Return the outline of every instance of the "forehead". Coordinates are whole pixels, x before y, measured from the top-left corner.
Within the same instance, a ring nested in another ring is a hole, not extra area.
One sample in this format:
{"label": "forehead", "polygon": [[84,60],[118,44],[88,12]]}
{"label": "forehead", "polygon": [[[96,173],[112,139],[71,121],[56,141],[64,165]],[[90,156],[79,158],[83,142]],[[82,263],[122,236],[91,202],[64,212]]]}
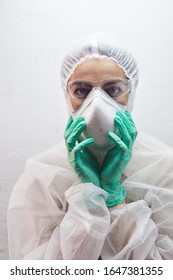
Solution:
{"label": "forehead", "polygon": [[114,61],[110,59],[106,58],[88,58],[83,62],[78,65],[75,69],[73,73],[70,77],[69,81],[78,80],[91,80],[96,81],[103,80],[103,79],[116,77],[121,79],[126,78],[125,74],[122,68],[118,66],[118,64]]}

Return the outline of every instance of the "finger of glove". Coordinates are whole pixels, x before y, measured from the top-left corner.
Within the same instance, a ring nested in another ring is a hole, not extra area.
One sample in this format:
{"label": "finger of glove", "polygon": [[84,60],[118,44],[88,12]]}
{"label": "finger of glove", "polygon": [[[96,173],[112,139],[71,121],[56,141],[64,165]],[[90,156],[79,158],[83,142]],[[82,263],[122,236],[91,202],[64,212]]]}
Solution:
{"label": "finger of glove", "polygon": [[84,121],[84,119],[81,115],[80,117],[73,121],[72,117],[69,118],[65,131],[64,138],[67,139],[74,129],[78,124],[79,123]]}
{"label": "finger of glove", "polygon": [[83,151],[86,147],[90,145],[95,141],[94,138],[90,138],[86,139],[81,142],[76,146],[75,146],[73,150],[75,154],[76,155],[77,155]]}
{"label": "finger of glove", "polygon": [[126,151],[127,150],[127,146],[126,145],[114,132],[110,131],[109,133],[108,131],[108,135],[111,140],[116,144],[115,150],[117,151],[117,149],[119,149],[123,151]]}
{"label": "finger of glove", "polygon": [[71,126],[73,122],[72,116],[70,116],[67,123],[64,134],[64,138],[66,139],[67,137],[67,135]]}
{"label": "finger of glove", "polygon": [[84,118],[82,117],[80,117],[73,121],[72,117],[70,117],[68,121],[66,129],[64,135],[65,140],[69,139],[68,138],[71,134],[75,128],[78,124],[84,121]]}
{"label": "finger of glove", "polygon": [[102,170],[104,170],[102,173],[103,177],[107,172],[107,170],[109,170],[109,174],[112,169],[113,173],[114,171],[117,166],[120,166],[120,158],[122,159],[127,157],[127,155],[129,152],[128,148],[126,146],[120,138],[114,133],[110,131],[108,134],[109,138],[114,142],[115,146],[115,147],[108,151],[104,159],[102,166]]}
{"label": "finger of glove", "polygon": [[74,128],[70,130],[69,134],[66,140],[66,143],[69,149],[70,152],[75,146],[76,142],[79,138],[79,137],[83,131],[85,129],[86,125],[85,121],[83,121],[79,122],[75,127],[74,125]]}
{"label": "finger of glove", "polygon": [[[116,145],[114,148],[109,151],[108,150],[108,155],[110,163],[111,165],[111,161],[110,161],[111,159],[113,164],[115,167],[117,163],[119,167],[120,159],[120,158],[125,162],[129,161],[129,160],[131,157],[131,151],[125,144],[115,133],[111,132],[109,132],[108,135],[109,136],[111,140],[113,140]],[[106,156],[107,158],[107,155]]]}
{"label": "finger of glove", "polygon": [[132,144],[132,141],[131,136],[128,131],[127,127],[126,127],[124,119],[123,119],[118,115],[116,115],[115,119],[114,117],[114,122],[115,124],[118,128],[120,132],[122,140],[127,147],[130,148],[131,148]]}
{"label": "finger of glove", "polygon": [[66,127],[65,132],[69,130],[70,127],[73,122],[72,116],[70,116],[67,123]]}
{"label": "finger of glove", "polygon": [[125,111],[127,112],[118,111],[117,114],[123,121],[125,125],[132,140],[132,144],[133,144],[136,138],[137,134],[137,130],[133,120],[129,112]]}
{"label": "finger of glove", "polygon": [[128,117],[128,121],[129,121],[131,125],[129,133],[131,134],[133,139],[135,140],[138,133],[136,126],[132,118],[130,113],[127,111],[125,112],[127,119]]}

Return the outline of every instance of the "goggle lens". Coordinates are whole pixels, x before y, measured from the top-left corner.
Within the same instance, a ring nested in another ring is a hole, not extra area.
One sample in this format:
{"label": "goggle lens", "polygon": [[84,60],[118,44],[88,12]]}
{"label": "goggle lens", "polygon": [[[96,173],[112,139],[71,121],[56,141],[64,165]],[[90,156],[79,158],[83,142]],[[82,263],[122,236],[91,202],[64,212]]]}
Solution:
{"label": "goggle lens", "polygon": [[94,87],[98,87],[98,86],[108,94],[111,98],[116,99],[130,92],[131,88],[130,80],[126,79],[122,80],[118,79],[108,81],[107,79],[104,84],[102,80],[102,86],[98,85],[99,84],[95,82],[83,81],[72,81],[68,82],[68,90],[72,98],[77,99],[85,99],[90,92],[91,92]]}

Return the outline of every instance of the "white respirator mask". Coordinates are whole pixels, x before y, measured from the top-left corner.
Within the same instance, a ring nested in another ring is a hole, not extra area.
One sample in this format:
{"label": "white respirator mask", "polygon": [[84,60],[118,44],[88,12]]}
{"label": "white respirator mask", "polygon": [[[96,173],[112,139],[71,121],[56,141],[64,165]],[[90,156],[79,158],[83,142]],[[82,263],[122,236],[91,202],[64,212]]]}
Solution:
{"label": "white respirator mask", "polygon": [[115,145],[108,136],[108,132],[111,131],[115,133],[116,135],[120,136],[119,132],[114,123],[114,118],[118,110],[125,111],[127,107],[126,105],[123,105],[117,102],[112,98],[103,90],[99,87],[94,87],[84,100],[80,107],[75,111],[71,113],[73,120],[77,119],[79,116],[83,116],[87,125],[80,137],[80,141],[90,138],[94,138],[95,140],[88,148],[97,158],[100,163],[107,151],[111,149]]}

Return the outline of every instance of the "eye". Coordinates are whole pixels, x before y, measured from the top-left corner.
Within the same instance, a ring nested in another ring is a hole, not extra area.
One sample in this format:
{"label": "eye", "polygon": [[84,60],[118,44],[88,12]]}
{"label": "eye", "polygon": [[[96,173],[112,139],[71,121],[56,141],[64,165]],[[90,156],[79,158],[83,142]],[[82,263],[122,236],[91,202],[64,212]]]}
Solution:
{"label": "eye", "polygon": [[108,85],[104,87],[103,90],[109,95],[113,98],[119,97],[122,93],[122,91],[120,87],[116,85]]}
{"label": "eye", "polygon": [[85,99],[86,97],[92,89],[93,88],[83,86],[83,87],[81,86],[79,87],[77,87],[73,92],[74,97],[80,99]]}

